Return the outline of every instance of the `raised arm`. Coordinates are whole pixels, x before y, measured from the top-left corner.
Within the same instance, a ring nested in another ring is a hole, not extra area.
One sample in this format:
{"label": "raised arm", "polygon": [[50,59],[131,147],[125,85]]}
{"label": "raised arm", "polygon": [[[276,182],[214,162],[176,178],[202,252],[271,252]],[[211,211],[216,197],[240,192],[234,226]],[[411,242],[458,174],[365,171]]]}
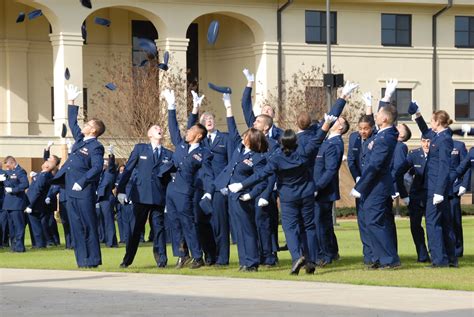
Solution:
{"label": "raised arm", "polygon": [[223,99],[224,105],[226,109],[226,119],[227,123],[230,142],[231,151],[229,151],[230,155],[232,155],[233,151],[241,144],[242,140],[236,125],[235,119],[233,115],[231,102],[230,98],[230,94],[223,94]]}
{"label": "raised arm", "polygon": [[74,139],[77,141],[82,139],[84,136],[82,133],[77,121],[79,107],[74,104],[75,100],[82,92],[77,89],[79,88],[71,84],[66,86],[66,91],[68,99],[68,124]]}
{"label": "raised arm", "polygon": [[247,85],[244,90],[242,98],[242,108],[244,115],[245,121],[247,125],[248,128],[252,127],[255,120],[255,116],[253,112],[252,100],[251,98],[253,82],[254,82],[254,75],[249,72],[248,69],[244,69],[243,72],[247,79]]}
{"label": "raised arm", "polygon": [[199,110],[201,106],[203,100],[205,96],[204,95],[200,96],[194,91],[192,89],[191,94],[192,92],[193,102],[193,106],[192,113],[191,111],[189,118],[188,116],[187,129],[188,129],[195,125],[198,122]]}

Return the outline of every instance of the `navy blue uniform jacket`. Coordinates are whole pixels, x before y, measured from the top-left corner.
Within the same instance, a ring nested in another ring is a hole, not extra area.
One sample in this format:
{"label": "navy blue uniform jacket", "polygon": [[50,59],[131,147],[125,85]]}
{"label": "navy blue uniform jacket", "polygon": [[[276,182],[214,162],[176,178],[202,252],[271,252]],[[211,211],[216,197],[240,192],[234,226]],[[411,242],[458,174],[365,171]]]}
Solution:
{"label": "navy blue uniform jacket", "polygon": [[48,172],[40,172],[36,177],[36,179],[31,183],[27,192],[27,196],[29,201],[28,207],[35,211],[46,212],[48,207],[45,202],[47,196],[50,188],[53,177],[52,173]]}
{"label": "navy blue uniform jacket", "polygon": [[25,170],[21,166],[17,165],[13,170],[9,170],[5,171],[6,176],[7,178],[4,182],[4,187],[12,187],[12,193],[5,193],[3,204],[3,210],[24,210],[27,206],[28,201],[26,196],[25,191],[29,186],[27,174]]}

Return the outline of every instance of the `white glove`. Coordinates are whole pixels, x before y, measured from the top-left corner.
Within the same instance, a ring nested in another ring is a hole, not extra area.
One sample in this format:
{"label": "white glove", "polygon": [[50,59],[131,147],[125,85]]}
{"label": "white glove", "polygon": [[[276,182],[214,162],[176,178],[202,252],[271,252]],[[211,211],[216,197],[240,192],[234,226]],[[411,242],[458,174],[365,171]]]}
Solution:
{"label": "white glove", "polygon": [[108,153],[111,155],[114,155],[114,146],[113,145],[109,145],[108,149]]}
{"label": "white glove", "polygon": [[47,146],[48,151],[50,148],[54,143],[53,141],[48,141]]}
{"label": "white glove", "polygon": [[392,200],[395,200],[398,196],[399,198],[400,193],[399,195],[399,192],[397,192],[393,195],[391,195]]}
{"label": "white glove", "polygon": [[248,194],[245,194],[239,197],[240,200],[243,201],[247,201],[251,199],[251,198],[250,194],[246,193]]}
{"label": "white glove", "polygon": [[269,205],[269,203],[266,199],[262,198],[259,198],[257,205],[260,207],[264,207]]}
{"label": "white glove", "polygon": [[458,196],[460,197],[464,195],[466,193],[467,189],[465,187],[461,186],[460,187],[458,192]]}
{"label": "white glove", "polygon": [[68,153],[71,153],[72,149],[72,145],[73,145],[70,139],[68,139],[66,143],[68,151]]}
{"label": "white glove", "polygon": [[351,196],[356,198],[360,198],[361,196],[361,194],[356,190],[354,189],[356,188],[353,188],[350,193]]}
{"label": "white glove", "polygon": [[359,181],[361,177],[359,176],[357,176],[356,179],[356,181],[354,182],[358,183],[358,181]]}
{"label": "white glove", "polygon": [[350,95],[359,85],[355,83],[350,83],[352,82],[347,81],[345,85],[342,90],[342,97],[346,97],[345,96],[349,97]]}
{"label": "white glove", "polygon": [[255,81],[254,74],[250,73],[248,69],[244,69],[243,72],[243,73],[246,77],[248,82],[253,82]]}
{"label": "white glove", "polygon": [[51,198],[50,197],[46,197],[45,200],[45,202],[48,206],[51,202]]}
{"label": "white glove", "polygon": [[0,182],[4,182],[6,179],[6,175],[4,174],[0,174]]}
{"label": "white glove", "polygon": [[471,131],[471,126],[468,124],[463,124],[461,128],[464,133],[467,133]]}
{"label": "white glove", "polygon": [[433,205],[436,205],[444,201],[444,196],[436,194],[434,194],[433,201]]}
{"label": "white glove", "polygon": [[72,188],[73,191],[82,191],[82,188],[78,183],[74,183],[73,187]]}
{"label": "white glove", "polygon": [[162,98],[165,98],[166,101],[168,106],[168,110],[176,110],[176,103],[175,105],[176,100],[175,96],[174,91],[169,89],[165,89],[161,94]]}
{"label": "white glove", "polygon": [[27,207],[24,211],[25,213],[30,214],[32,213],[32,209],[29,207]]}
{"label": "white glove", "polygon": [[243,187],[241,183],[233,183],[229,185],[228,186],[229,191],[233,192],[231,193],[236,193],[240,191]]}
{"label": "white glove", "polygon": [[228,189],[227,188],[224,188],[220,189],[220,191],[223,196],[227,196],[228,194]]}
{"label": "white glove", "polygon": [[372,106],[372,100],[373,98],[371,92],[367,92],[363,94],[362,98],[364,102],[366,105],[366,107],[371,108]]}
{"label": "white glove", "polygon": [[193,106],[194,108],[198,108],[200,107],[205,96],[206,95],[199,96],[195,91],[191,90],[191,91],[193,98]]}
{"label": "white glove", "polygon": [[317,197],[318,193],[318,191],[315,191],[314,193],[314,197]]}
{"label": "white glove", "polygon": [[390,79],[386,81],[385,97],[384,95],[383,101],[388,102],[390,101],[391,97],[395,91],[398,84],[398,80],[396,79]]}
{"label": "white glove", "polygon": [[78,87],[72,84],[68,85],[66,85],[65,88],[67,95],[68,101],[73,101],[83,92],[78,90]]}
{"label": "white glove", "polygon": [[117,196],[117,198],[120,204],[123,204],[121,205],[125,204],[127,198],[126,194],[122,193],[119,193]]}
{"label": "white glove", "polygon": [[406,197],[402,199],[405,205],[408,206],[410,202],[410,198],[408,197]]}
{"label": "white glove", "polygon": [[12,193],[12,188],[10,187],[5,187],[4,189],[6,193]]}
{"label": "white glove", "polygon": [[100,203],[96,203],[95,206],[96,209],[100,208]]}
{"label": "white glove", "polygon": [[331,124],[338,119],[338,117],[331,115],[329,115],[325,113],[324,115],[324,119],[325,123]]}
{"label": "white glove", "polygon": [[206,198],[210,200],[212,200],[212,197],[210,193],[206,193],[202,196],[201,200]]}
{"label": "white glove", "polygon": [[222,99],[224,103],[224,105],[226,109],[231,108],[231,99],[230,94],[226,93],[223,94],[223,99]]}
{"label": "white glove", "polygon": [[30,178],[32,178],[38,175],[37,174],[37,173],[33,171],[31,171],[29,175],[30,175]]}

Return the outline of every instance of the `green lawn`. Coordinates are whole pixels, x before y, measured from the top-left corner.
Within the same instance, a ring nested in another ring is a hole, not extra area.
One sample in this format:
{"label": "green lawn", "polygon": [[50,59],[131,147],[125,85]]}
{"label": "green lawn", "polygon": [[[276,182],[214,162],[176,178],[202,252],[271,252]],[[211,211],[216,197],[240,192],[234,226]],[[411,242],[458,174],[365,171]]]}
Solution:
{"label": "green lawn", "polygon": [[[402,263],[401,269],[390,271],[368,271],[363,267],[361,255],[361,246],[356,222],[352,220],[340,220],[336,232],[340,248],[341,260],[331,265],[317,270],[315,275],[306,275],[303,270],[299,276],[290,276],[289,271],[291,263],[288,251],[279,253],[280,262],[279,266],[269,269],[263,267],[256,273],[244,273],[238,272],[236,246],[231,246],[231,265],[227,268],[204,267],[197,270],[186,269],[178,270],[174,269],[175,259],[171,257],[172,251],[168,246],[169,264],[168,268],[162,269],[155,268],[151,243],[145,243],[140,246],[134,263],[128,269],[120,269],[119,265],[125,252],[123,244],[117,249],[102,248],[103,264],[97,271],[135,272],[148,273],[217,276],[249,278],[290,280],[345,283],[365,285],[399,286],[474,291],[474,217],[464,217],[464,226],[465,252],[459,263],[461,268],[426,269],[424,264],[416,263],[416,255],[409,228],[409,222],[406,218],[397,220],[399,252]],[[62,247],[55,247],[44,250],[34,250],[30,248],[29,234],[27,232],[27,253],[12,253],[7,249],[0,250],[0,267],[9,268],[54,269],[77,270],[73,252]],[[280,240],[285,239],[281,233]]]}

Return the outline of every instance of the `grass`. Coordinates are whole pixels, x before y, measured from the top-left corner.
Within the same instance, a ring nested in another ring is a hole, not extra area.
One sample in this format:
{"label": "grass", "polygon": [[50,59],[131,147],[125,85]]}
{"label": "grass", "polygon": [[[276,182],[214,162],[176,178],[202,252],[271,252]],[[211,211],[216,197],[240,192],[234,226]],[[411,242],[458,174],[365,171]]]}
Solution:
{"label": "grass", "polygon": [[[291,261],[288,251],[279,253],[280,264],[274,268],[261,268],[258,273],[246,273],[238,272],[237,253],[235,245],[231,246],[231,265],[226,268],[204,267],[197,270],[193,270],[186,268],[179,270],[174,269],[175,260],[171,255],[171,249],[168,245],[169,266],[164,269],[158,269],[154,262],[151,243],[145,243],[141,244],[134,262],[129,268],[125,269],[118,268],[126,249],[122,245],[117,249],[102,248],[103,265],[94,270],[104,272],[134,272],[160,274],[173,274],[249,278],[284,280],[328,282],[368,285],[392,286],[474,291],[474,217],[463,218],[465,256],[459,260],[460,268],[426,269],[426,264],[416,263],[416,254],[409,228],[409,222],[407,218],[397,219],[399,253],[402,263],[401,269],[390,271],[367,271],[362,263],[361,246],[356,220],[339,220],[339,225],[336,229],[336,233],[339,243],[341,260],[323,268],[317,269],[316,275],[307,275],[303,272],[298,276],[289,276]],[[77,270],[73,250],[65,250],[63,246],[49,248],[45,250],[34,250],[30,248],[29,234],[27,231],[27,253],[12,253],[7,249],[0,250],[0,268],[50,269]],[[281,232],[280,239],[283,244],[284,236]]]}

